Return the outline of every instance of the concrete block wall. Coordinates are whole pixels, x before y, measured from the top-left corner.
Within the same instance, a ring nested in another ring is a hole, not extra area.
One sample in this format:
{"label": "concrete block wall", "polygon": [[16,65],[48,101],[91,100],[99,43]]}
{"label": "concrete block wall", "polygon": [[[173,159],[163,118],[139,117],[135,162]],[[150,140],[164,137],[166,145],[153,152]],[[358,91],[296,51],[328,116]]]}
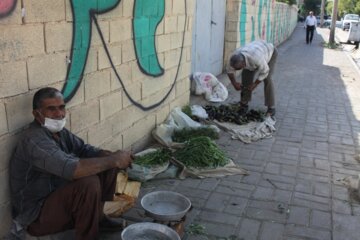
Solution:
{"label": "concrete block wall", "polygon": [[[160,65],[164,68],[164,75],[157,77],[146,75],[140,70],[135,52],[132,25],[135,0],[121,0],[116,7],[105,13],[96,15],[100,28],[116,70],[123,80],[124,89],[117,78],[106,54],[97,30],[92,22],[91,43],[84,71],[84,75],[75,94],[67,104],[67,127],[91,144],[112,150],[131,148],[138,145],[143,139],[149,139],[153,128],[164,121],[172,109],[177,106],[183,106],[189,102],[190,88],[189,77],[191,62],[191,37],[194,1],[185,0],[165,0],[165,12],[162,20],[157,27],[155,38],[156,50]],[[7,235],[11,221],[8,176],[8,163],[17,141],[22,132],[33,119],[31,112],[33,94],[41,87],[50,86],[62,89],[65,83],[71,54],[74,21],[71,0],[9,0],[5,6],[0,4],[0,177],[0,238]],[[149,106],[159,101],[172,89],[169,95],[160,106],[148,111],[141,110],[130,101],[125,93],[125,88],[134,100],[145,106]],[[171,86],[176,78],[175,85]]]}
{"label": "concrete block wall", "polygon": [[262,39],[272,43],[276,46],[280,44],[290,36],[297,24],[297,14],[298,8],[295,6],[290,6],[287,4],[277,2],[273,0],[227,0],[227,12],[225,36],[224,64],[226,64],[229,57],[234,50],[252,41]]}

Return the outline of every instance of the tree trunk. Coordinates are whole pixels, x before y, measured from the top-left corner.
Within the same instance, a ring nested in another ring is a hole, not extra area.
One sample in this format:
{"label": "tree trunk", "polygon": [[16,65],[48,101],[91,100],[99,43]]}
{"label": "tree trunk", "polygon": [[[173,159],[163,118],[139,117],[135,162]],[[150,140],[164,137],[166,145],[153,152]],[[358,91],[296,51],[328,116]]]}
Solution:
{"label": "tree trunk", "polygon": [[330,33],[329,40],[329,44],[335,44],[335,32],[337,16],[338,6],[338,0],[334,0],[333,7],[332,15],[332,19]]}

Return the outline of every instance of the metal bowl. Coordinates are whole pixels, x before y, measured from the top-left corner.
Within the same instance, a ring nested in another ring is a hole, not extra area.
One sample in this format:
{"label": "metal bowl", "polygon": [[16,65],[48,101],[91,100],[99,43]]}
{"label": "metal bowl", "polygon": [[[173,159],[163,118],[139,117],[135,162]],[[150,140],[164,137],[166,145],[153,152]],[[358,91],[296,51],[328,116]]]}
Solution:
{"label": "metal bowl", "polygon": [[180,240],[180,238],[178,234],[172,229],[168,226],[156,223],[145,222],[143,223],[138,223],[132,224],[127,227],[123,230],[121,235],[122,239],[123,240],[176,240]]}
{"label": "metal bowl", "polygon": [[141,204],[145,211],[147,215],[155,220],[162,221],[178,221],[182,219],[189,210],[191,206],[191,202],[188,198],[181,194],[176,192],[166,191],[155,191],[157,192],[152,192],[145,195],[141,200]]}

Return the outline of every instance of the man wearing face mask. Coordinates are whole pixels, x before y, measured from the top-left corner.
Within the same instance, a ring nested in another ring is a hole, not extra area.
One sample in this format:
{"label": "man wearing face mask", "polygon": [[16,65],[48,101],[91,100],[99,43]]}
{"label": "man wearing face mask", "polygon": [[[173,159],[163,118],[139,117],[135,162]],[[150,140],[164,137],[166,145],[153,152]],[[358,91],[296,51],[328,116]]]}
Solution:
{"label": "man wearing face mask", "polygon": [[33,100],[33,115],[35,119],[24,133],[10,162],[10,186],[14,220],[17,230],[24,229],[34,236],[41,236],[59,232],[74,228],[76,239],[81,240],[97,239],[99,230],[121,230],[121,224],[103,214],[104,202],[113,200],[116,182],[116,177],[119,170],[128,168],[131,164],[133,157],[131,153],[126,151],[120,151],[113,152],[102,150],[88,144],[65,128],[66,120],[66,113],[64,100],[61,92],[56,89],[50,87],[41,89],[35,93]]}

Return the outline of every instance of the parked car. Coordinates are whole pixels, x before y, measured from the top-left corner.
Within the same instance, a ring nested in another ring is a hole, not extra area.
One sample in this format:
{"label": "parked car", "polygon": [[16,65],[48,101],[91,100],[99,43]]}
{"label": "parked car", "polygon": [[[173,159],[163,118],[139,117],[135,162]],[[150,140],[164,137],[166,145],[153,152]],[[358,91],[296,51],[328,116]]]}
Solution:
{"label": "parked car", "polygon": [[350,24],[353,22],[359,22],[359,15],[355,14],[346,14],[344,17],[343,21],[342,22],[342,28],[345,32],[346,29],[350,29]]}

